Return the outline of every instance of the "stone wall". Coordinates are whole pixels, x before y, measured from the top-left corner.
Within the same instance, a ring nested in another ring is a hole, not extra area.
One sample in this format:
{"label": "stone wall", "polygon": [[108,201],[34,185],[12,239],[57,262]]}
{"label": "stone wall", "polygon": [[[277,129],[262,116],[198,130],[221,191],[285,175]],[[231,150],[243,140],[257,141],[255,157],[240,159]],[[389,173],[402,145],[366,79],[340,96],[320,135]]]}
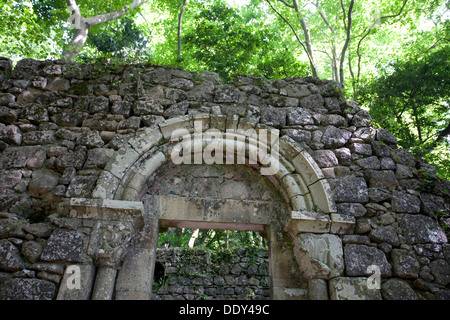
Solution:
{"label": "stone wall", "polygon": [[157,300],[259,300],[271,299],[268,267],[268,254],[266,250],[240,248],[242,249],[226,250],[211,252],[206,250],[174,249],[157,249],[157,266],[155,272],[155,281],[152,299]]}
{"label": "stone wall", "polygon": [[[147,128],[161,128],[175,118],[192,119],[198,115],[208,119],[210,127],[218,126],[231,127],[243,123],[259,128],[275,128],[297,149],[307,153],[320,170],[321,182],[329,184],[330,189],[326,196],[335,206],[333,214],[340,219],[347,217],[353,222],[344,230],[335,230],[334,236],[319,238],[329,252],[331,243],[337,246],[337,254],[326,257],[308,244],[326,231],[306,232],[300,222],[296,232],[290,232],[297,257],[310,257],[309,266],[299,262],[304,273],[322,267],[329,271],[315,282],[310,282],[310,293],[320,287],[323,296],[335,299],[370,297],[376,299],[449,299],[450,269],[448,234],[450,199],[450,182],[437,178],[433,167],[416,159],[408,152],[397,147],[397,139],[385,130],[375,128],[368,113],[358,107],[357,103],[346,100],[336,83],[312,78],[289,78],[273,81],[254,76],[237,76],[232,84],[224,84],[217,74],[209,72],[189,72],[163,67],[143,65],[120,66],[110,65],[75,64],[65,60],[49,61],[22,60],[13,68],[10,60],[1,58],[0,67],[0,298],[54,299],[65,294],[60,288],[67,267],[76,263],[86,271],[85,281],[86,291],[78,294],[78,298],[91,298],[97,267],[104,266],[119,271],[127,248],[118,244],[127,242],[136,226],[134,218],[124,214],[104,222],[104,217],[78,218],[72,215],[70,198],[98,198],[96,190],[112,174],[111,159],[123,156],[123,150],[132,147],[127,143]],[[383,286],[378,290],[367,292],[365,284],[372,265],[379,266]],[[105,258],[104,243],[117,258],[114,263]],[[356,289],[351,294],[344,289],[349,286]],[[330,272],[330,262],[337,266]],[[314,214],[321,214],[317,207]]]}

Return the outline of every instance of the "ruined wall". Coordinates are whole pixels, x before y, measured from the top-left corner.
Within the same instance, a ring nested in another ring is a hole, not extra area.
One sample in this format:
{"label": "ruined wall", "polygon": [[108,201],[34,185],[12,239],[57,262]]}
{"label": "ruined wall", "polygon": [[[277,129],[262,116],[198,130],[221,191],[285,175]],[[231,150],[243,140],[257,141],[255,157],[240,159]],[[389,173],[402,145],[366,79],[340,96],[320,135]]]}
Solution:
{"label": "ruined wall", "polygon": [[216,252],[205,250],[173,249],[161,249],[157,251],[157,267],[154,286],[152,299],[157,300],[209,300],[213,299],[224,300],[261,300],[270,299],[270,283],[268,267],[268,252],[261,249],[242,249],[224,250]]}
{"label": "ruined wall", "polygon": [[[66,268],[73,264],[81,264],[90,276],[84,278],[90,289],[80,295],[89,299],[97,268],[102,262],[91,244],[104,241],[111,243],[127,238],[134,225],[132,220],[117,219],[105,225],[98,219],[78,219],[70,216],[69,198],[91,198],[99,177],[108,169],[108,164],[142,128],[157,127],[171,118],[199,114],[214,116],[224,115],[230,123],[250,123],[257,127],[269,126],[276,129],[313,157],[331,188],[331,196],[336,205],[336,214],[355,218],[352,228],[333,237],[333,243],[338,243],[342,251],[335,262],[340,265],[336,274],[320,279],[333,299],[346,298],[340,295],[348,284],[364,291],[365,279],[373,273],[367,269],[372,265],[379,266],[382,278],[382,289],[363,293],[373,299],[450,299],[450,251],[448,243],[448,217],[450,210],[450,182],[436,178],[434,168],[412,157],[410,153],[397,147],[397,139],[385,130],[375,128],[368,113],[345,99],[335,83],[311,78],[289,78],[274,81],[250,76],[236,77],[233,84],[224,84],[217,74],[206,72],[189,72],[155,66],[139,65],[127,66],[76,64],[63,60],[53,61],[21,60],[14,69],[8,59],[0,59],[0,299],[55,299]],[[294,248],[300,256],[307,251],[307,243],[315,237],[314,233],[293,234]],[[359,291],[351,297],[359,298]]]}

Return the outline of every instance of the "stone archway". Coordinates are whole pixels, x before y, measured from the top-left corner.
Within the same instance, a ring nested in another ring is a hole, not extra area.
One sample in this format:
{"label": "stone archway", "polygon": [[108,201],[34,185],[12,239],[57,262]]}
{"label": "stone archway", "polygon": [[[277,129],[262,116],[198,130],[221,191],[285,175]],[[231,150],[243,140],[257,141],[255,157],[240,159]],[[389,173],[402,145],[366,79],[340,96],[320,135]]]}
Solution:
{"label": "stone archway", "polygon": [[160,168],[156,175],[152,177],[149,190],[144,197],[144,201],[149,209],[158,216],[158,226],[162,228],[173,227],[180,228],[229,230],[258,232],[266,238],[268,243],[269,263],[269,279],[272,297],[279,299],[305,298],[307,284],[302,278],[293,254],[292,242],[284,231],[285,224],[289,221],[292,210],[281,194],[270,181],[253,168],[243,165],[228,166],[224,165],[176,165],[169,163]]}
{"label": "stone archway", "polygon": [[[279,138],[277,130],[270,128],[268,141],[277,144],[277,148],[262,144],[245,134],[249,130],[256,132],[263,129],[244,123],[239,123],[222,116],[198,115],[169,119],[157,127],[147,128],[139,132],[136,137],[128,141],[128,145],[120,150],[115,158],[111,159],[99,179],[92,198],[103,199],[102,206],[111,201],[116,204],[126,203],[141,208],[140,226],[135,231],[133,246],[127,239],[127,255],[115,282],[118,268],[108,265],[98,272],[96,286],[107,293],[105,298],[111,298],[114,290],[116,299],[149,299],[151,292],[151,284],[160,217],[155,212],[155,199],[145,199],[143,207],[142,202],[148,187],[146,182],[159,168],[173,160],[173,151],[182,149],[181,137],[188,137],[194,148],[189,150],[194,157],[196,152],[203,152],[208,144],[203,133],[210,128],[216,128],[215,135],[220,138],[230,155],[244,152],[247,161],[252,151],[269,150],[270,166],[274,164],[277,169],[267,177],[282,195],[292,212],[281,229],[271,228],[271,232],[286,233],[292,242],[291,249],[299,265],[302,277],[308,281],[309,296],[314,298],[327,296],[327,284],[320,279],[329,279],[342,274],[342,245],[339,238],[328,233],[342,233],[355,222],[337,213],[330,187],[318,166],[309,154],[287,136]],[[275,262],[285,253],[279,241],[273,241],[272,258]],[[280,289],[273,298],[285,298],[286,294],[292,296],[297,294],[286,287]],[[268,167],[268,162],[260,161],[255,165],[246,161],[246,165],[261,169]],[[83,201],[72,199],[72,207],[83,207]],[[248,221],[251,226],[270,224]],[[176,221],[176,212],[172,211],[173,215],[169,220]],[[306,291],[298,294],[305,298]],[[211,219],[207,222],[221,222]]]}
{"label": "stone archway", "polygon": [[[115,158],[110,161],[100,176],[92,198],[110,199],[130,201],[136,201],[141,198],[146,179],[162,165],[171,160],[170,152],[180,144],[171,142],[177,135],[177,130],[183,129],[190,133],[192,144],[200,144],[203,150],[206,142],[201,134],[210,128],[216,128],[222,135],[221,139],[226,148],[233,148],[234,154],[243,147],[248,155],[250,145],[259,151],[261,146],[247,137],[243,132],[247,130],[259,130],[267,128],[256,128],[251,124],[230,120],[223,116],[212,116],[208,114],[180,117],[167,120],[157,127],[147,128],[139,132],[136,137],[128,141],[127,146],[121,149]],[[270,177],[274,184],[283,186],[286,192],[286,198],[294,211],[309,211],[322,212],[329,215],[337,212],[329,184],[313,158],[295,142],[287,136],[279,137],[276,129],[269,128],[270,139],[279,146],[274,160],[278,170]],[[202,123],[202,132],[197,132],[195,126],[198,121]]]}

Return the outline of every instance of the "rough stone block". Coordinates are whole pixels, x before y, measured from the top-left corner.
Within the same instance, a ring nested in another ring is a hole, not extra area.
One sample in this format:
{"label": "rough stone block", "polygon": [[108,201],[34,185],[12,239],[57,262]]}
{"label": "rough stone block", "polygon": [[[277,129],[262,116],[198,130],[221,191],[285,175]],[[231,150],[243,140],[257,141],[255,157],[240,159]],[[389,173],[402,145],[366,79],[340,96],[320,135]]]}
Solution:
{"label": "rough stone block", "polygon": [[269,107],[262,111],[261,120],[264,124],[277,128],[282,127],[286,125],[286,120],[287,110],[284,108],[277,108]]}
{"label": "rough stone block", "polygon": [[83,242],[84,236],[76,231],[66,230],[61,230],[57,229],[59,230],[55,230],[49,238],[46,246],[42,254],[41,259],[44,261],[55,262],[60,261],[75,262],[83,262],[83,248],[84,250]]}
{"label": "rough stone block", "polygon": [[38,238],[48,238],[53,230],[53,226],[49,223],[31,223],[33,224],[28,224],[23,227],[24,230],[28,233],[32,234]]}
{"label": "rough stone block", "polygon": [[4,188],[0,188],[0,211],[8,211],[11,206],[19,200],[19,196],[13,190]]}
{"label": "rough stone block", "polygon": [[437,284],[439,284],[443,286],[447,286],[450,282],[450,264],[446,261],[443,259],[437,259],[430,263],[430,267],[431,273],[434,277]]}
{"label": "rough stone block", "polygon": [[28,104],[23,108],[21,113],[20,116],[21,119],[25,119],[35,124],[40,124],[41,122],[45,122],[49,121],[49,117],[47,109],[43,106],[38,104]]}
{"label": "rough stone block", "polygon": [[418,197],[404,192],[400,192],[396,191],[393,193],[392,202],[392,210],[399,213],[408,213],[412,214],[416,213],[420,213],[421,205],[420,201]]}
{"label": "rough stone block", "polygon": [[440,226],[438,222],[429,217],[422,215],[418,215],[404,214],[398,216],[399,227],[402,233],[405,238],[407,244],[436,243],[434,244],[443,243],[447,243],[447,237],[445,233]]}
{"label": "rough stone block", "polygon": [[418,278],[420,270],[420,265],[414,253],[414,252],[408,250],[402,249],[393,249],[391,253],[392,262],[394,275],[401,278],[414,279]]}
{"label": "rough stone block", "polygon": [[52,189],[58,185],[60,178],[60,174],[52,170],[46,169],[41,169],[33,171],[32,178],[28,187],[28,191],[31,196],[37,197],[41,197],[44,195],[49,193]]}
{"label": "rough stone block", "polygon": [[301,143],[302,142],[310,142],[311,140],[312,135],[310,131],[298,129],[284,129],[283,128],[282,133],[287,135],[297,142]]}
{"label": "rough stone block", "polygon": [[56,287],[54,283],[44,280],[36,279],[14,278],[10,278],[0,282],[0,300],[51,300],[54,298],[56,291]]}
{"label": "rough stone block", "polygon": [[397,144],[397,140],[396,137],[387,131],[383,129],[378,129],[377,132],[376,138],[380,141],[387,144],[391,145],[395,145]]}
{"label": "rough stone block", "polygon": [[368,188],[365,180],[362,178],[351,176],[350,176],[337,180],[334,189],[336,202],[340,203],[345,202],[357,203],[361,203],[365,204],[369,201]]}
{"label": "rough stone block", "polygon": [[103,169],[111,158],[113,158],[114,154],[114,150],[110,149],[102,148],[96,148],[88,151],[88,154],[84,169],[85,168],[99,168]]}
{"label": "rough stone block", "polygon": [[325,147],[328,148],[334,148],[332,149],[343,147],[350,138],[352,134],[348,131],[341,129],[339,129],[333,126],[327,126],[321,140]]}
{"label": "rough stone block", "polygon": [[367,282],[367,278],[361,277],[350,278],[346,277],[339,277],[329,281],[330,299],[333,300],[382,300],[382,296],[379,289],[369,289]]}
{"label": "rough stone block", "polygon": [[83,132],[77,137],[77,143],[80,145],[86,146],[88,148],[99,148],[103,146],[105,144],[98,131],[96,130],[87,130]]}
{"label": "rough stone block", "polygon": [[22,253],[26,259],[27,259],[31,262],[34,263],[38,261],[42,253],[43,249],[42,244],[36,241],[28,241],[22,244]]}
{"label": "rough stone block", "polygon": [[135,115],[137,116],[148,115],[152,114],[153,115],[162,115],[164,111],[164,107],[158,102],[151,98],[149,99],[136,101],[132,108]]}
{"label": "rough stone block", "polygon": [[19,250],[12,243],[7,240],[0,240],[0,270],[11,271],[11,272],[23,270],[25,267],[25,263],[20,254]]}
{"label": "rough stone block", "polygon": [[374,156],[370,157],[357,160],[356,163],[359,166],[364,169],[377,170],[379,170],[381,166],[380,163],[380,161],[377,156]]}
{"label": "rough stone block", "polygon": [[385,282],[381,285],[381,292],[384,300],[418,300],[418,296],[414,291],[409,285],[408,283],[400,279],[394,279],[390,279]]}
{"label": "rough stone block", "polygon": [[22,179],[22,175],[21,171],[17,170],[0,170],[0,188],[14,188],[17,184]]}
{"label": "rough stone block", "polygon": [[56,142],[55,132],[51,130],[48,130],[44,131],[37,131],[27,132],[22,135],[23,143],[25,145],[30,145],[28,146],[37,145],[42,145],[55,144]]}
{"label": "rough stone block", "polygon": [[229,103],[238,102],[240,94],[241,94],[239,90],[233,86],[229,85],[217,85],[214,97],[214,102],[219,103]]}
{"label": "rough stone block", "polygon": [[373,241],[377,243],[388,243],[394,246],[398,246],[400,245],[400,241],[396,231],[394,227],[390,226],[382,226],[372,230],[369,235],[369,238]]}
{"label": "rough stone block", "polygon": [[321,169],[322,168],[328,168],[338,166],[339,163],[337,158],[336,157],[334,152],[330,150],[316,150],[318,151],[314,151],[314,158]]}
{"label": "rough stone block", "polygon": [[314,121],[311,114],[308,110],[301,108],[292,108],[287,114],[287,124],[290,125],[313,125]]}
{"label": "rough stone block", "polygon": [[388,262],[384,253],[384,252],[376,248],[364,245],[352,244],[347,244],[344,249],[344,253],[346,270],[346,276],[369,276],[373,273],[369,271],[369,267],[373,265],[378,267],[380,270],[381,276],[391,276],[392,272],[391,270],[391,266]]}
{"label": "rough stone block", "polygon": [[18,117],[19,113],[17,110],[8,108],[9,107],[0,106],[0,122],[7,124],[12,124],[16,122]]}
{"label": "rough stone block", "polygon": [[364,216],[367,212],[366,208],[361,204],[359,203],[339,203],[341,204],[337,204],[337,212],[342,215],[347,215],[355,217],[360,217]]}
{"label": "rough stone block", "polygon": [[303,108],[307,108],[312,109],[324,106],[324,98],[319,94],[315,94],[307,97],[304,97],[300,99],[300,106]]}
{"label": "rough stone block", "polygon": [[420,195],[420,199],[422,204],[422,208],[423,212],[432,217],[438,214],[438,213],[445,212],[445,201],[442,197],[434,195],[427,193],[421,193]]}

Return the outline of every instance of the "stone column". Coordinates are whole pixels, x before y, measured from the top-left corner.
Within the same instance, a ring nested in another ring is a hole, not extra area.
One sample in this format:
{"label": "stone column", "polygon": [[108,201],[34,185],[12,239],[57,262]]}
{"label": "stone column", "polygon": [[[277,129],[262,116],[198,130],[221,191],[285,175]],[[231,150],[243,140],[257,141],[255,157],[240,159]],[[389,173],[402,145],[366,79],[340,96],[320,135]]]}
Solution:
{"label": "stone column", "polygon": [[[74,265],[64,276],[57,299],[78,299],[109,300],[113,298],[117,275],[134,236],[138,224],[142,225],[144,210],[143,202],[105,199],[95,199],[73,198],[70,201],[70,218],[79,219],[92,227],[86,249],[87,256],[94,257],[95,261],[88,265]],[[77,283],[76,289],[73,283]]]}
{"label": "stone column", "polygon": [[327,281],[323,279],[312,279],[308,281],[308,288],[309,300],[329,300],[328,285]]}
{"label": "stone column", "polygon": [[270,228],[269,247],[269,265],[272,294],[272,298],[275,300],[303,300],[307,299],[306,283],[301,277],[298,267],[293,254],[292,242],[290,240],[284,232],[277,231],[275,227],[271,226]]}
{"label": "stone column", "polygon": [[[104,223],[99,223],[100,227],[98,228],[99,232],[103,235],[100,239],[100,247],[96,255],[97,273],[93,290],[91,300],[111,300],[113,297],[118,270],[119,270],[127,250],[128,243],[130,242],[130,237],[131,233],[128,229],[122,236],[118,231],[117,225],[114,225],[103,222]],[[107,230],[109,230],[112,235],[116,236],[113,244],[110,238],[108,242]],[[114,248],[110,247],[114,244],[118,246]],[[124,228],[123,224],[122,226],[118,228]]]}
{"label": "stone column", "polygon": [[97,273],[96,279],[91,300],[111,300],[113,295],[115,282],[117,273],[117,269],[110,267],[100,267]]}
{"label": "stone column", "polygon": [[133,247],[129,250],[121,269],[118,275],[116,283],[116,300],[151,300],[154,270],[156,259],[156,251],[159,233],[159,216],[156,203],[157,198],[149,196],[144,202],[143,226],[140,233],[136,237]]}

